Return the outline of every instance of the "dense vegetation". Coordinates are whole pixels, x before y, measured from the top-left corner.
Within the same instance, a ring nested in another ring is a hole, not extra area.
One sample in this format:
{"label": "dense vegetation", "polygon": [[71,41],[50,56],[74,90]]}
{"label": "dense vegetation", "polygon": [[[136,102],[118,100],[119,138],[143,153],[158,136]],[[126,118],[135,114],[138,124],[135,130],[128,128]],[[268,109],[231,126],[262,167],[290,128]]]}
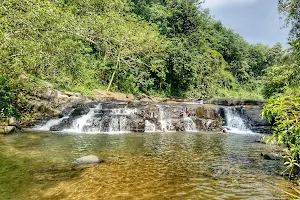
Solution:
{"label": "dense vegetation", "polygon": [[[268,118],[269,120],[274,122],[274,132],[269,141],[275,141],[286,144],[288,152],[285,156],[289,160],[285,163],[290,170],[290,176],[300,172],[300,93],[300,16],[300,0],[279,0],[279,9],[286,17],[286,22],[291,28],[289,40],[291,47],[291,49],[279,65],[272,66],[266,70],[264,91],[266,96],[270,98],[264,109],[262,114]],[[297,170],[293,169],[297,168]]]}
{"label": "dense vegetation", "polygon": [[[286,64],[282,64],[284,52],[280,44],[271,47],[261,44],[250,44],[239,35],[223,26],[221,22],[214,20],[210,15],[208,10],[202,9],[200,1],[193,0],[48,0],[1,0],[0,5],[0,108],[2,117],[14,115],[23,110],[22,98],[25,93],[37,91],[44,85],[51,84],[56,88],[64,90],[90,93],[96,88],[106,88],[127,93],[144,93],[150,95],[172,96],[192,98],[211,97],[241,97],[262,98],[263,93],[268,97],[275,93],[283,91],[287,83],[283,80],[286,76],[294,80],[295,73],[285,70]],[[282,79],[274,76],[279,71],[284,71]],[[267,81],[266,88],[262,88],[263,80]]]}

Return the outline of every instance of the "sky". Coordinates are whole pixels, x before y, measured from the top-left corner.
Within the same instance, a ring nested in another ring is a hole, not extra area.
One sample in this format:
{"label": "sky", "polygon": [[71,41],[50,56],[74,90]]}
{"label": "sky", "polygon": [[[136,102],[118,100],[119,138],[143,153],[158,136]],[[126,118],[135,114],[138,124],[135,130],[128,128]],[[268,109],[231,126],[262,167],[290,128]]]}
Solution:
{"label": "sky", "polygon": [[211,14],[216,20],[220,20],[226,27],[231,29],[235,32],[243,36],[248,42],[253,43],[262,43],[267,45],[272,46],[278,42],[282,43],[283,46],[288,47],[286,46],[289,30],[288,28],[283,28],[284,24],[284,20],[280,19],[280,15],[277,9],[278,4],[278,0],[205,0],[205,2],[202,6],[205,8],[209,8]]}

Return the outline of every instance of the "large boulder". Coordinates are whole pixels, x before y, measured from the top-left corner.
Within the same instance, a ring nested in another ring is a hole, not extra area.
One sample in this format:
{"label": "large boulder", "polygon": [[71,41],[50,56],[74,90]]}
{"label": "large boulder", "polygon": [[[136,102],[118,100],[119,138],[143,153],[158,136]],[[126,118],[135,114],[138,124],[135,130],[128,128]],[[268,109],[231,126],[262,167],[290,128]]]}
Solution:
{"label": "large boulder", "polygon": [[270,124],[266,119],[266,118],[261,119],[261,117],[260,113],[262,109],[263,108],[257,107],[242,107],[241,109],[241,113],[244,118],[248,119],[253,126],[270,126]]}
{"label": "large boulder", "polygon": [[145,120],[140,118],[136,118],[138,119],[132,119],[130,125],[130,131],[133,132],[145,132]]}
{"label": "large boulder", "polygon": [[280,160],[284,158],[279,154],[275,153],[272,152],[272,153],[261,154],[261,157],[262,155],[264,159],[269,160]]}
{"label": "large boulder", "polygon": [[14,126],[0,126],[0,134],[9,134],[13,133],[16,129],[16,127]]}
{"label": "large boulder", "polygon": [[14,126],[19,129],[21,129],[21,125],[20,124],[16,119],[15,117],[9,117],[11,118],[7,118],[7,122],[8,126]]}
{"label": "large boulder", "polygon": [[70,116],[75,117],[83,115],[85,115],[90,111],[90,107],[89,109],[88,105],[80,105],[80,106],[74,109],[74,110],[70,115]]}

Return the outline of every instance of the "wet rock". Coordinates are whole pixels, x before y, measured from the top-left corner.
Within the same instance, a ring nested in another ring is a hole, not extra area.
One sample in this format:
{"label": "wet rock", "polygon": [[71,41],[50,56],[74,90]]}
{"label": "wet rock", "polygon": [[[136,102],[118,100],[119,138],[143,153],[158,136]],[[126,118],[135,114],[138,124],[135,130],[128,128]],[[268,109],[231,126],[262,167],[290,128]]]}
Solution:
{"label": "wet rock", "polygon": [[87,106],[89,105],[81,105],[80,107],[74,108],[76,109],[72,112],[70,116],[74,117],[83,115],[87,114],[90,110],[91,109]]}
{"label": "wet rock", "polygon": [[275,153],[270,153],[262,154],[261,152],[261,157],[262,155],[264,159],[269,160],[280,160],[284,158],[279,154]]}
{"label": "wet rock", "polygon": [[272,124],[268,122],[266,118],[261,119],[260,113],[262,109],[262,107],[254,106],[255,107],[245,106],[241,106],[240,109],[241,115],[244,120],[247,121],[250,126],[250,128],[253,132],[262,133],[271,133],[272,131]]}
{"label": "wet rock", "polygon": [[92,164],[96,164],[104,161],[100,159],[96,156],[92,155],[87,155],[89,156],[84,156],[75,160],[72,164],[75,165],[79,165]]}
{"label": "wet rock", "polygon": [[196,116],[200,118],[211,119],[216,119],[220,120],[221,118],[220,114],[221,110],[220,112],[220,107],[212,105],[201,105],[197,108],[196,112]]}
{"label": "wet rock", "polygon": [[266,144],[266,142],[261,140],[255,140],[255,143],[259,143]]}
{"label": "wet rock", "polygon": [[141,119],[133,119],[130,124],[130,128],[131,130],[129,131],[136,132],[145,132],[145,120]]}
{"label": "wet rock", "polygon": [[200,118],[196,118],[195,121],[196,125],[198,130],[209,131],[219,131],[221,130],[222,122],[219,120],[206,119]]}
{"label": "wet rock", "polygon": [[176,131],[185,131],[184,122],[184,120],[174,120],[173,123],[173,125]]}
{"label": "wet rock", "polygon": [[209,169],[213,174],[222,176],[226,176],[230,174],[230,169],[224,166],[216,166],[214,167],[210,167]]}
{"label": "wet rock", "polygon": [[72,126],[73,120],[71,118],[68,118],[64,119],[58,124],[51,127],[50,126],[50,131],[62,131],[62,130],[70,128]]}
{"label": "wet rock", "polygon": [[245,99],[226,98],[225,98],[210,98],[212,99],[208,99],[204,100],[204,103],[207,104],[221,105],[226,106],[238,106],[242,105],[257,106],[263,106],[263,105],[265,101],[261,100]]}

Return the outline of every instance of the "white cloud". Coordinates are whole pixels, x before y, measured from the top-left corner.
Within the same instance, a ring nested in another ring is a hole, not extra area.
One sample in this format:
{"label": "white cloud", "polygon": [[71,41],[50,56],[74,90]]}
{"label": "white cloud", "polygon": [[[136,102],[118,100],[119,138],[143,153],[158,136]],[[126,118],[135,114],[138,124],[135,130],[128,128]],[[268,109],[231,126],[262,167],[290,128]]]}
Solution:
{"label": "white cloud", "polygon": [[205,0],[205,4],[204,2],[203,7],[208,8],[215,8],[237,6],[241,6],[254,3],[259,1],[261,0]]}

